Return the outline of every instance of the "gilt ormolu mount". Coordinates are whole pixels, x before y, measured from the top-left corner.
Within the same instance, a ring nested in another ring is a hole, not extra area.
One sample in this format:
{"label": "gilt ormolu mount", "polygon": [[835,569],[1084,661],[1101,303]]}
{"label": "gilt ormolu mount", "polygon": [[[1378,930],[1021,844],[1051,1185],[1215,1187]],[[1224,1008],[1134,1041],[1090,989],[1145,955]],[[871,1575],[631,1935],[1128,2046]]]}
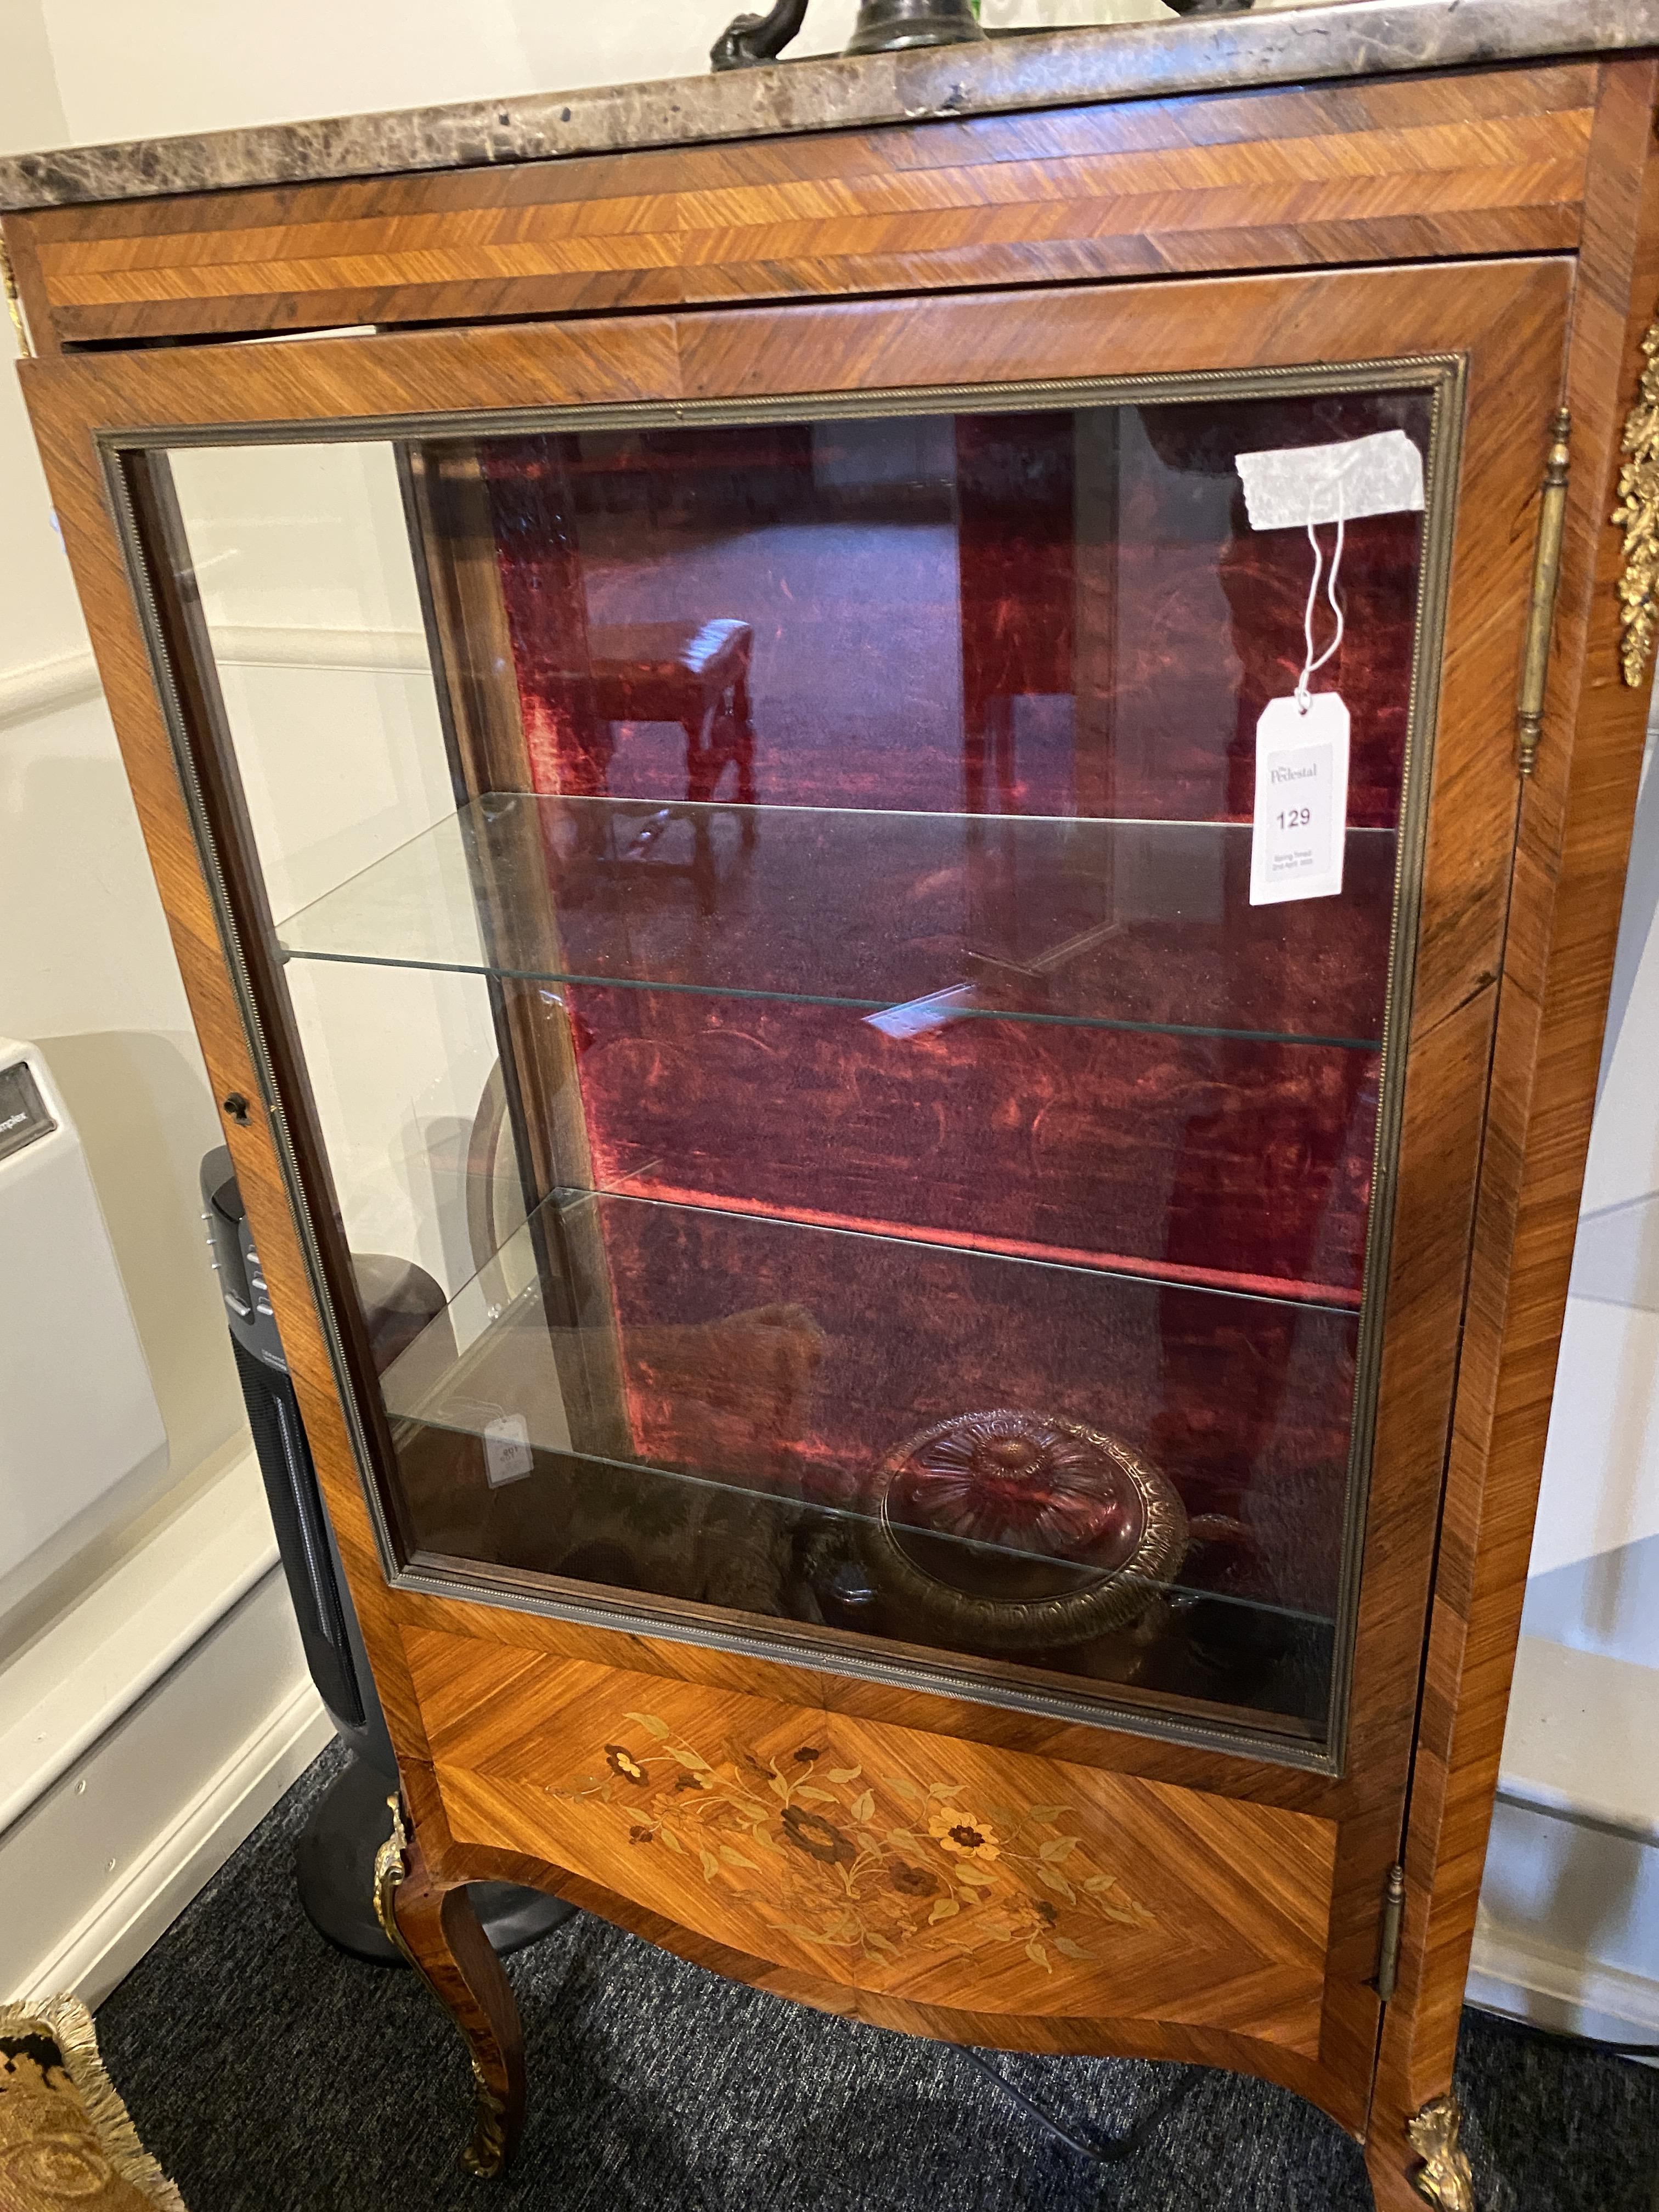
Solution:
{"label": "gilt ormolu mount", "polygon": [[[474,2054],[483,2165],[510,2154],[526,2082],[509,1988],[477,1929],[465,1883],[527,1879],[730,1976],[918,2034],[1236,2067],[1296,2089],[1362,2141],[1384,2212],[1468,2194],[1448,2094],[1547,1413],[1534,1379],[1559,1328],[1638,765],[1640,677],[1651,599],[1650,381],[1659,3],[1422,0],[1016,38],[441,112],[0,163],[0,207],[35,358],[24,381],[400,1765],[405,1844],[385,1860],[383,1899]],[[1350,642],[1322,673],[1352,720],[1340,893],[1251,903],[1255,728],[1304,666],[1307,532],[1249,527],[1238,457],[1382,435],[1416,447],[1425,502],[1349,523],[1341,579]],[[382,599],[398,576],[430,670],[303,669],[327,759],[296,743],[277,674],[246,680],[235,589],[317,636],[320,592]],[[350,1265],[391,1224],[449,1303],[378,1377]]]}

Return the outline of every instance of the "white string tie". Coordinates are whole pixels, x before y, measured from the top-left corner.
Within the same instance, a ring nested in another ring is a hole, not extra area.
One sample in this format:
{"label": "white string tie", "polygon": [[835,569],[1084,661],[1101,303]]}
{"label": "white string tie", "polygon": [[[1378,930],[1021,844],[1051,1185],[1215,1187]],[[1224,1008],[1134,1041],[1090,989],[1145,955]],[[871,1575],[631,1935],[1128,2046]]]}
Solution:
{"label": "white string tie", "polygon": [[1307,525],[1307,535],[1315,556],[1314,570],[1304,614],[1305,659],[1294,694],[1299,713],[1305,715],[1310,710],[1310,679],[1337,653],[1343,641],[1346,626],[1344,611],[1336,596],[1336,586],[1344,552],[1346,525],[1342,498],[1342,479],[1339,476],[1336,483],[1338,499],[1337,536],[1327,585],[1327,598],[1337,625],[1331,642],[1316,656],[1314,623],[1324,563],[1315,524],[1310,518]]}

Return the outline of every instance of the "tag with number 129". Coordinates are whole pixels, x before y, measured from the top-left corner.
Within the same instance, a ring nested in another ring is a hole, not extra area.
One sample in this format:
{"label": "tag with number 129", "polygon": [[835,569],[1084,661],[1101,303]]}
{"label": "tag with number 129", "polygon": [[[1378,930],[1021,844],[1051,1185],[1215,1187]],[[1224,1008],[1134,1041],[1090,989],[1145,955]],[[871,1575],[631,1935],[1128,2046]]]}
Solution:
{"label": "tag with number 129", "polygon": [[1293,696],[1271,700],[1258,721],[1249,901],[1255,905],[1337,895],[1341,891],[1346,837],[1350,741],[1350,713],[1338,693],[1310,694],[1304,708]]}

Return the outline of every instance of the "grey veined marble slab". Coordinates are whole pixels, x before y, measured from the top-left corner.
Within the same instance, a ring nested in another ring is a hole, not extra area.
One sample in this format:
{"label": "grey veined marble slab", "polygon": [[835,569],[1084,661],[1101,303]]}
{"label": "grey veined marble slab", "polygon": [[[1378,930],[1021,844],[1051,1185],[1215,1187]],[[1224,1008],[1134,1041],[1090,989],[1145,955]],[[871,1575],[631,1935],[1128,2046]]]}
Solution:
{"label": "grey veined marble slab", "polygon": [[[1659,46],[1659,0],[1335,0],[1337,4],[996,39],[985,44],[849,60],[826,58],[668,80],[30,154],[0,160],[0,210],[133,198],[174,192],[518,163],[567,156],[1194,92]],[[732,7],[709,9],[711,43]]]}

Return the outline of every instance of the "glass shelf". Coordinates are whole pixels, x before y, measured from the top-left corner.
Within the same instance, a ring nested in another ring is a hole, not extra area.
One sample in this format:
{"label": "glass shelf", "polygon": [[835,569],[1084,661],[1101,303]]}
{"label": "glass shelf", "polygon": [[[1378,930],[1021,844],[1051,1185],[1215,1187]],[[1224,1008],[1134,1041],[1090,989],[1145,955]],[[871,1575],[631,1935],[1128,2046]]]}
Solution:
{"label": "glass shelf", "polygon": [[1260,908],[1249,905],[1249,824],[732,805],[506,793],[477,799],[292,916],[277,932],[285,958],[471,972],[562,984],[744,997],[851,1010],[893,1037],[923,1035],[963,1020],[1019,1021],[1375,1052],[1380,1039],[1396,854],[1392,831],[1351,830],[1340,897]]}
{"label": "glass shelf", "polygon": [[[1255,732],[1303,667],[1310,560],[1305,532],[1250,527],[1240,457],[1388,435],[1432,459],[1436,401],[1423,386],[1345,392],[1336,374],[1311,391],[997,395],[986,410],[776,420],[418,428],[410,441],[180,448],[169,458],[262,884],[327,1188],[310,1194],[331,1280],[350,1253],[384,1403],[364,1408],[386,1555],[455,1590],[1075,1717],[1328,1743],[1348,1669],[1388,1246],[1376,1192],[1391,1166],[1401,1078],[1382,1046],[1407,1006],[1397,923],[1414,918],[1417,816],[1404,791],[1426,649],[1423,515],[1366,514],[1344,526],[1341,648],[1325,677],[1352,713],[1340,895],[1250,905]],[[434,636],[428,670],[245,659],[246,636],[274,629]]]}
{"label": "glass shelf", "polygon": [[[1174,1668],[1181,1695],[1217,1697],[1206,1651],[1261,1673],[1257,1694],[1280,1712],[1312,1716],[1318,1702],[1337,1585],[1340,1523],[1315,1528],[1307,1510],[1345,1455],[1357,1320],[1352,1312],[605,1194],[551,1198],[383,1375],[416,1552],[962,1650],[1084,1675]],[[1137,1590],[1135,1620],[1060,1638],[1046,1654],[1007,1650],[1002,1631],[976,1636],[975,1593],[1029,1591],[1087,1608],[1098,1571],[1050,1540],[964,1536],[879,1507],[886,1468],[930,1424],[1006,1405],[1115,1437],[1180,1497],[1194,1539],[1169,1575]],[[929,1582],[970,1596],[930,1607]],[[893,1557],[908,1546],[926,1565],[920,1580]],[[1158,1632],[1143,1650],[1133,1632],[1143,1621]]]}

